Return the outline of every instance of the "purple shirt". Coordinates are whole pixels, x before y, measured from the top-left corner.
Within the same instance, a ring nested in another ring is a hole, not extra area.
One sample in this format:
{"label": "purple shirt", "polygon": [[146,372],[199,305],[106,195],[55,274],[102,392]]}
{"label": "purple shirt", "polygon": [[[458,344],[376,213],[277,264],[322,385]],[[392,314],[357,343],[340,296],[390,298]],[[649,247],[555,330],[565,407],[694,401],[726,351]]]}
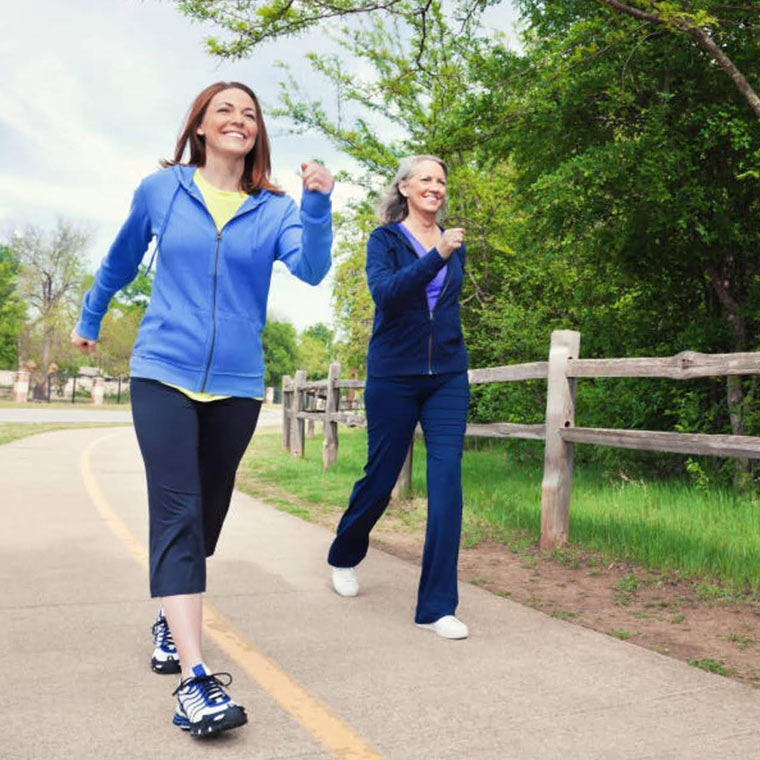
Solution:
{"label": "purple shirt", "polygon": [[[426,291],[429,309],[432,312],[439,297],[447,274],[448,262],[439,271],[426,287]],[[428,252],[420,242],[408,228],[402,223],[398,221],[397,226],[409,241],[418,257],[424,257]]]}

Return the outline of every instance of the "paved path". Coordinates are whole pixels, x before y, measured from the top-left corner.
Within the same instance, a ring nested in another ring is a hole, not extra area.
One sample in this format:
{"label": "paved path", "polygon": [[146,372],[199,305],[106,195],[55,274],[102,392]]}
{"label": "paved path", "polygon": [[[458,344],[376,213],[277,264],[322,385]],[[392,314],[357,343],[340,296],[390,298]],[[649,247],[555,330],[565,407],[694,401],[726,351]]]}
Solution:
{"label": "paved path", "polygon": [[210,743],[195,742],[171,725],[175,679],[149,672],[149,628],[157,605],[146,598],[145,558],[146,510],[141,464],[131,428],[62,431],[31,437],[0,447],[1,514],[0,549],[0,643],[4,675],[0,698],[3,727],[0,755],[4,760],[159,758],[223,758],[227,760],[378,760],[695,760],[760,759],[760,692],[624,642],[557,620],[470,586],[462,586],[459,612],[471,629],[471,639],[451,643],[412,626],[417,567],[373,549],[361,569],[362,594],[354,599],[341,599],[330,590],[324,560],[331,533],[237,493],[216,557],[210,563],[207,661],[215,668],[235,674],[232,692],[249,709],[250,725]]}
{"label": "paved path", "polygon": [[49,408],[42,405],[38,408],[24,408],[0,407],[0,423],[123,423],[132,421],[131,412],[123,408],[119,410],[93,409],[88,406],[82,406],[72,405],[71,409]]}
{"label": "paved path", "polygon": [[[104,407],[95,409],[87,405],[72,405],[70,409],[52,408],[41,405],[39,407],[27,408],[0,407],[0,423],[18,422],[29,423],[37,422],[42,423],[127,423],[132,421],[131,411],[125,407],[115,410]],[[264,405],[261,411],[259,422],[261,426],[269,426],[282,424],[282,406]]]}

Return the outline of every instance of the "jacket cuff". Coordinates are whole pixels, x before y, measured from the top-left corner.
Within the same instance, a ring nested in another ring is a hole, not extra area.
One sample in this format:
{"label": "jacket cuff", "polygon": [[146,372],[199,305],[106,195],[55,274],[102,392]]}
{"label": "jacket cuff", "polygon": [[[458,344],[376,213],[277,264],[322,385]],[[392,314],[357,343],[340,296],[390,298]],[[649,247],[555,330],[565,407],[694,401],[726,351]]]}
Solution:
{"label": "jacket cuff", "polygon": [[102,319],[94,315],[89,315],[83,310],[79,320],[76,324],[75,329],[80,336],[89,340],[98,340],[100,326]]}
{"label": "jacket cuff", "polygon": [[435,274],[448,263],[448,259],[444,259],[435,246],[426,255],[425,259],[430,261],[431,268]]}
{"label": "jacket cuff", "polygon": [[320,219],[329,216],[331,212],[331,196],[334,185],[328,193],[305,190],[304,188],[301,200],[301,212],[314,219]]}

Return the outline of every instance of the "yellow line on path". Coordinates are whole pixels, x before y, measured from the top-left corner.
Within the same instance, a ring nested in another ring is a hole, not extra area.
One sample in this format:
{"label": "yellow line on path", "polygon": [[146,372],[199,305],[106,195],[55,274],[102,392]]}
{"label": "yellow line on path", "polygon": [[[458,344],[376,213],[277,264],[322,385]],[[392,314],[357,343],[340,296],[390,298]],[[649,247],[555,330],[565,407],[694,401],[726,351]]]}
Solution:
{"label": "yellow line on path", "polygon": [[[382,756],[322,702],[311,694],[243,635],[213,606],[204,601],[204,631],[222,650],[284,709],[292,716],[320,743],[341,760],[382,760]],[[91,462],[92,451],[103,442],[120,433],[110,433],[94,440],[83,450],[80,460],[80,471],[87,491],[99,514],[114,534],[126,547],[134,559],[147,570],[148,566],[147,552],[112,507],[96,479]]]}
{"label": "yellow line on path", "polygon": [[94,440],[84,449],[80,458],[80,471],[86,489],[99,514],[114,534],[125,546],[134,559],[147,571],[148,567],[148,555],[145,549],[135,537],[124,522],[113,509],[104,493],[100,487],[93,472],[91,462],[91,453],[94,448],[104,442],[119,435],[121,433],[109,433]]}

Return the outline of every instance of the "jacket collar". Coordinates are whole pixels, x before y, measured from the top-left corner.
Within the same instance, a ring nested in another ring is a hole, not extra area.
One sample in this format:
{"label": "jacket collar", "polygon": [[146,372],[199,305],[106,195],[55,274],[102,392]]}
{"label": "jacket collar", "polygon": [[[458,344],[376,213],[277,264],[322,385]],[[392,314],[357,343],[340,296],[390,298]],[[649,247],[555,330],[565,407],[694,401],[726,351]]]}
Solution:
{"label": "jacket collar", "polygon": [[392,222],[381,226],[381,228],[392,235],[408,243],[406,236],[398,229],[399,222]]}
{"label": "jacket collar", "polygon": [[[179,183],[191,196],[205,205],[201,194],[193,180],[193,176],[198,167],[194,165],[174,165],[172,168]],[[236,216],[246,212],[255,208],[268,200],[273,195],[270,191],[262,189],[255,195],[251,195],[245,200],[236,213]]]}
{"label": "jacket collar", "polygon": [[415,258],[416,260],[417,255],[410,241],[404,233],[398,229],[398,222],[392,222],[381,226],[381,229],[395,238],[402,243]]}

